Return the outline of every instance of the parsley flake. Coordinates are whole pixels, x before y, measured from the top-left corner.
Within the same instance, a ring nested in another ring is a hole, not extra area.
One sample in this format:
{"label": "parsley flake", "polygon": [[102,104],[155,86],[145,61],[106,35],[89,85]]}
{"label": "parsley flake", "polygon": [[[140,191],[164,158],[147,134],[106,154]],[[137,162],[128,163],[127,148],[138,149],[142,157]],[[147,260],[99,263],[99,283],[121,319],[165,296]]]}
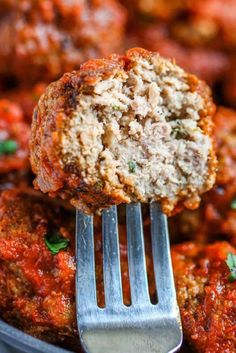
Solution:
{"label": "parsley flake", "polygon": [[178,140],[187,138],[188,136],[187,132],[182,128],[184,127],[178,126],[174,128],[173,128],[171,132],[171,136],[172,136]]}
{"label": "parsley flake", "polygon": [[58,232],[55,231],[51,233],[46,235],[45,242],[46,245],[53,255],[56,255],[61,250],[66,250],[70,242],[69,240],[61,236]]}
{"label": "parsley flake", "polygon": [[8,154],[14,154],[16,151],[18,147],[18,146],[17,142],[11,139],[7,139],[9,140],[1,141],[0,142],[0,156]]}
{"label": "parsley flake", "polygon": [[128,164],[130,174],[131,173],[135,173],[136,169],[136,163],[133,161],[129,161]]}
{"label": "parsley flake", "polygon": [[229,282],[233,282],[236,281],[236,255],[232,253],[228,253],[226,261],[226,263],[230,271],[230,274],[228,278]]}
{"label": "parsley flake", "polygon": [[236,198],[232,200],[230,205],[231,209],[236,210]]}

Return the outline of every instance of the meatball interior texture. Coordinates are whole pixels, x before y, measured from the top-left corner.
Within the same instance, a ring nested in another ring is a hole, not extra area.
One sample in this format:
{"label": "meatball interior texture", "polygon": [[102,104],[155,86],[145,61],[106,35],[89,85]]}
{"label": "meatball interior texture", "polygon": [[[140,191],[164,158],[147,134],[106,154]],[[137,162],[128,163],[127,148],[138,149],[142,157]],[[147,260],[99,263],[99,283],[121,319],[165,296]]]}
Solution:
{"label": "meatball interior texture", "polygon": [[73,204],[88,213],[104,207],[125,202],[138,201],[144,202],[161,200],[164,212],[170,214],[183,207],[196,208],[200,200],[199,195],[211,188],[214,182],[216,162],[212,139],[212,117],[215,111],[209,88],[195,77],[186,73],[176,65],[158,55],[138,48],[128,51],[126,56],[112,56],[107,59],[89,61],[80,67],[80,71],[65,75],[58,81],[50,85],[40,100],[34,114],[31,139],[31,165],[36,176],[35,186],[44,192],[60,195],[64,198],[69,198]]}
{"label": "meatball interior texture", "polygon": [[24,84],[31,84],[41,80],[48,82],[58,78],[65,72],[78,68],[81,63],[90,58],[102,56],[118,51],[122,42],[126,18],[126,12],[117,0],[21,0],[2,0],[0,12],[0,40],[3,44],[0,50],[0,74],[12,77]]}
{"label": "meatball interior texture", "polygon": [[231,353],[235,352],[236,346],[236,331],[235,327],[236,317],[236,282],[230,283],[228,278],[230,273],[229,269],[225,262],[228,253],[236,254],[236,250],[226,242],[219,242],[211,245],[197,245],[193,243],[183,243],[172,248],[172,256],[178,301],[180,308],[183,327],[186,339],[190,342],[195,351],[201,353]]}
{"label": "meatball interior texture", "polygon": [[25,170],[29,169],[29,150],[28,145],[29,141],[30,129],[28,125],[24,121],[24,115],[22,110],[20,106],[13,102],[6,99],[0,99],[0,174],[3,174],[19,170]]}

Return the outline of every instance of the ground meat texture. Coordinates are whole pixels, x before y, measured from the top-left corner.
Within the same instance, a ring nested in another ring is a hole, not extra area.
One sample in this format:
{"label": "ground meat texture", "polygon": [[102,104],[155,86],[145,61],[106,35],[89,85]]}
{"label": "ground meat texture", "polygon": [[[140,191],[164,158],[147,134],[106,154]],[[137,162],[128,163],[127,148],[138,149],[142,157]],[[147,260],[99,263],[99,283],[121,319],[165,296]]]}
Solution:
{"label": "ground meat texture", "polygon": [[216,138],[216,150],[219,163],[215,187],[204,195],[201,207],[197,211],[191,212],[185,211],[170,220],[171,232],[174,238],[178,240],[189,239],[197,239],[198,241],[205,242],[216,239],[228,239],[236,247],[236,223],[235,219],[236,213],[236,164],[236,111],[223,107],[219,107],[217,113],[214,118],[215,127],[214,128],[214,134]]}
{"label": "ground meat texture", "polygon": [[[18,189],[13,189],[2,192],[0,196],[0,315],[4,320],[30,334],[45,340],[56,343],[64,342],[71,346],[72,342],[78,348],[78,341],[76,324],[74,279],[75,275],[74,239],[75,211],[66,209],[58,203],[46,197],[40,193],[36,193],[32,191],[23,192]],[[102,262],[103,258],[102,252],[101,219],[96,219],[95,224],[95,242],[98,303],[101,307],[104,303],[104,296]],[[125,225],[119,225],[120,252],[124,301],[127,305],[130,301],[130,295],[127,259],[126,231]],[[45,239],[56,231],[60,236],[69,241],[68,247],[53,255],[46,245]],[[155,285],[151,269],[152,264],[149,255],[147,255],[147,267],[149,275],[151,296],[155,294]],[[151,254],[150,243],[146,242],[147,252]]]}
{"label": "ground meat texture", "polygon": [[192,243],[188,243],[177,245],[172,248],[172,256],[178,301],[180,308],[184,334],[186,338],[191,344],[195,351],[201,353],[232,353],[236,351],[236,329],[235,325],[236,319],[236,282],[230,283],[228,279],[230,272],[228,267],[225,262],[228,253],[236,254],[236,250],[232,246],[225,242],[221,242],[211,245],[199,245]]}
{"label": "ground meat texture", "polygon": [[159,52],[163,56],[175,60],[175,62],[185,70],[194,74],[212,86],[216,83],[223,80],[229,69],[230,65],[230,60],[227,54],[218,50],[205,47],[198,47],[194,48],[190,46],[181,44],[175,39],[171,37],[168,27],[162,24],[150,24],[152,25],[141,26],[133,33],[129,33],[128,43],[129,45],[130,40],[133,45],[140,45],[146,48],[146,49]]}
{"label": "ground meat texture", "polygon": [[70,1],[62,0],[25,0],[21,1],[15,0],[2,0],[0,14],[0,40],[2,44],[0,51],[0,76],[12,76],[21,83],[31,84],[41,80],[50,81],[59,77],[65,72],[78,68],[81,62],[90,58],[109,54],[118,50],[122,42],[126,16],[125,9],[115,0],[74,0]]}
{"label": "ground meat texture", "polygon": [[34,114],[31,139],[31,165],[36,176],[35,186],[44,192],[70,199],[73,204],[88,213],[115,204],[134,201],[146,202],[160,199],[164,211],[169,214],[184,206],[195,209],[199,202],[199,195],[209,189],[214,183],[216,162],[211,138],[212,116],[215,110],[208,87],[194,76],[186,74],[182,69],[157,54],[140,49],[134,49],[127,52],[126,56],[112,56],[107,59],[90,61],[81,66],[80,71],[65,75],[58,81],[50,85],[40,100]]}
{"label": "ground meat texture", "polygon": [[23,120],[24,118],[23,113],[19,105],[8,100],[4,99],[0,99],[0,174],[7,173],[16,170],[29,169],[28,154],[28,145],[30,129],[28,125]]}

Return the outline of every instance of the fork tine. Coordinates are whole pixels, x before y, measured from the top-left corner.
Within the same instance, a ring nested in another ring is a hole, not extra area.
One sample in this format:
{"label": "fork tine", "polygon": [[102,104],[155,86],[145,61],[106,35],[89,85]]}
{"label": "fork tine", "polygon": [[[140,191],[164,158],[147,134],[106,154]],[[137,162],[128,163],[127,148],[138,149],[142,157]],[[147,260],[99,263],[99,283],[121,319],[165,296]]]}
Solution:
{"label": "fork tine", "polygon": [[170,251],[169,238],[168,228],[167,221],[167,217],[162,213],[160,205],[157,203],[151,203],[150,208],[151,227],[152,247],[153,260],[155,277],[156,286],[158,295],[158,302],[161,307],[164,302],[166,307],[163,309],[169,310],[173,309],[173,305],[176,305],[176,295],[173,274]]}
{"label": "fork tine", "polygon": [[142,220],[141,205],[132,203],[132,204],[126,206],[126,218],[127,230],[128,252],[129,274],[131,290],[131,299],[132,305],[150,303],[150,299],[149,294],[146,268],[145,253]]}
{"label": "fork tine", "polygon": [[118,305],[122,305],[123,301],[121,275],[120,262],[119,239],[118,231],[117,210],[116,206],[110,207],[110,209],[103,211],[102,217],[103,249],[104,286],[105,292],[105,299],[106,307]]}
{"label": "fork tine", "polygon": [[76,211],[76,263],[77,267],[76,280],[76,285],[77,313],[81,313],[82,311],[87,309],[92,306],[93,307],[97,305],[96,292],[95,266],[94,247],[93,220],[92,216],[87,216],[77,210]]}

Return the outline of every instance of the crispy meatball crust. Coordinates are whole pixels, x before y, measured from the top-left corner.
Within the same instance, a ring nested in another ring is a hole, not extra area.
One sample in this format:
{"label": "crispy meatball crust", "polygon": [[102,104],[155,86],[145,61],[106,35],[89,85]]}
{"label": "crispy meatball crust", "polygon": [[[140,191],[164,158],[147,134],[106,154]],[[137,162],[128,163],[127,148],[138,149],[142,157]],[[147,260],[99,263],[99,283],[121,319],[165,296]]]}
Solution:
{"label": "crispy meatball crust", "polygon": [[17,104],[5,99],[0,99],[0,144],[10,140],[15,142],[16,144],[15,150],[11,152],[1,152],[0,157],[0,174],[4,174],[13,171],[18,170],[29,169],[29,151],[28,146],[30,130],[29,126],[24,121],[24,116],[21,107]]}
{"label": "crispy meatball crust", "polygon": [[[139,60],[147,60],[158,57],[157,53],[153,53],[140,49],[133,49],[127,52],[126,56],[116,56],[114,55],[107,59],[95,60],[91,60],[81,66],[80,71],[66,74],[58,81],[50,85],[40,100],[37,108],[35,109],[32,126],[32,132],[30,145],[31,151],[31,163],[33,171],[36,175],[34,185],[44,192],[48,192],[52,196],[59,194],[63,198],[71,199],[74,204],[85,212],[90,213],[102,208],[116,204],[138,200],[124,192],[124,186],[112,187],[112,184],[106,183],[101,185],[97,183],[91,185],[85,182],[74,164],[66,165],[62,160],[60,145],[62,140],[61,133],[63,132],[65,121],[70,121],[69,117],[73,115],[76,110],[79,94],[84,90],[89,90],[95,85],[97,81],[108,79],[117,72],[128,73]],[[200,114],[200,121],[199,125],[204,134],[211,139],[211,133],[212,125],[211,118],[214,113],[215,109],[211,98],[209,89],[203,82],[198,80],[195,76],[186,74],[177,67],[175,68],[184,74],[189,85],[190,94],[196,94],[202,99],[203,105]],[[178,210],[185,206],[189,208],[196,208],[199,201],[199,194],[188,194],[188,190],[183,197],[180,191],[176,199],[171,201],[167,198],[162,197],[162,203],[164,211],[169,214]],[[208,175],[207,180],[202,188],[202,192],[206,191],[212,186],[214,179],[216,162],[213,148],[211,147],[209,151],[208,162]],[[175,67],[168,61],[162,60],[167,63]],[[139,200],[144,200],[141,194]]]}
{"label": "crispy meatball crust", "polygon": [[13,77],[21,83],[31,84],[41,80],[48,82],[59,77],[65,72],[78,68],[83,61],[92,58],[107,55],[118,50],[122,42],[126,16],[125,9],[115,0],[48,0],[2,0],[0,14],[0,42],[5,44],[0,48],[0,74]]}
{"label": "crispy meatball crust", "polygon": [[228,353],[235,352],[236,332],[235,326],[236,318],[236,282],[230,283],[228,279],[230,273],[225,261],[229,252],[236,254],[236,250],[232,246],[225,242],[219,242],[212,245],[199,245],[192,243],[185,243],[172,247],[172,256],[178,301],[180,308],[184,334],[186,338],[191,344],[195,351],[201,353]]}

